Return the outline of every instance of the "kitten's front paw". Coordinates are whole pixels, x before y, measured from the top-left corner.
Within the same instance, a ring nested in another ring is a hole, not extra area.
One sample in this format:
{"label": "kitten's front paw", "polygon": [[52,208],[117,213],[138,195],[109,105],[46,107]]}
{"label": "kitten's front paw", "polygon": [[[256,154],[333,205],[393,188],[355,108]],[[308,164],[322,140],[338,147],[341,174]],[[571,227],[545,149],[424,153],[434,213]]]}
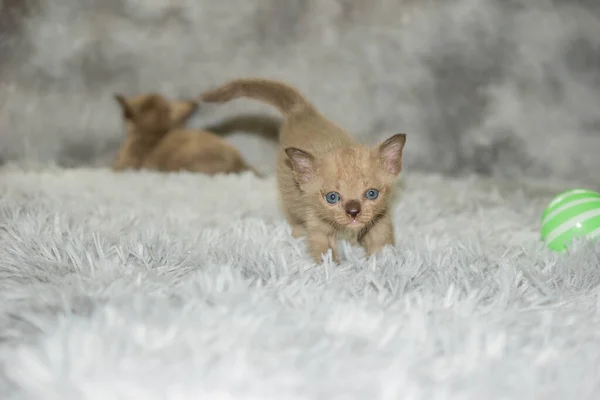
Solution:
{"label": "kitten's front paw", "polygon": [[[321,265],[324,261],[324,257],[328,255],[328,251],[322,252],[315,252],[311,251],[311,256],[316,264]],[[335,263],[339,263],[340,261],[339,255],[336,249],[331,249],[332,251],[332,259]]]}
{"label": "kitten's front paw", "polygon": [[369,256],[379,252],[385,247],[389,245],[394,245],[395,242],[392,222],[390,217],[387,215],[383,217],[373,226],[359,239],[359,243],[364,247],[367,254]]}
{"label": "kitten's front paw", "polygon": [[340,262],[340,258],[335,237],[329,237],[330,248],[332,252],[332,259],[335,263],[339,263]]}
{"label": "kitten's front paw", "polygon": [[327,254],[328,250],[332,249],[332,258],[335,262],[339,262],[339,257],[335,235],[333,235],[327,231],[327,227],[317,227],[317,229],[311,229],[309,225],[307,232],[308,244],[312,258],[319,264],[321,264],[323,255]]}
{"label": "kitten's front paw", "polygon": [[366,253],[369,257],[379,252],[384,248],[389,245],[394,245],[394,243],[390,241],[389,242],[373,243],[367,246],[365,246]]}

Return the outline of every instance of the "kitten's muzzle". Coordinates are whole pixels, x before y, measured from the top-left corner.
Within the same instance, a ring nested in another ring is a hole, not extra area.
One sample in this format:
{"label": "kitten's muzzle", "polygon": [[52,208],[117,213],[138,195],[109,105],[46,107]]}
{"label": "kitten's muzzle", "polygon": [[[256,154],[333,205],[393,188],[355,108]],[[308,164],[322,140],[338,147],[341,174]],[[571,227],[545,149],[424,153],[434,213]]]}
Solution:
{"label": "kitten's muzzle", "polygon": [[361,210],[361,203],[356,200],[349,200],[345,205],[345,211],[347,215],[354,219],[355,218],[360,214]]}

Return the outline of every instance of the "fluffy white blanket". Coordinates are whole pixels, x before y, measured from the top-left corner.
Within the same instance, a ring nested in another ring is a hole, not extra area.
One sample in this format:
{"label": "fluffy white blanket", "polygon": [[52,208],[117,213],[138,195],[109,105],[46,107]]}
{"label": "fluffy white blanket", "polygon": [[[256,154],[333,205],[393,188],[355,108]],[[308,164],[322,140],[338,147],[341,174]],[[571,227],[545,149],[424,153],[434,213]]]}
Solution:
{"label": "fluffy white blanket", "polygon": [[273,177],[261,180],[250,175],[210,177],[188,174],[125,173],[117,176],[104,169],[26,171],[10,168],[0,173],[0,391],[4,399],[379,399],[597,399],[600,395],[599,245],[585,244],[569,254],[556,255],[539,243],[539,217],[550,197],[568,187],[561,184],[454,179],[407,173],[395,213],[397,246],[367,260],[361,249],[341,243],[342,264],[316,266],[306,254],[304,240],[294,240],[279,211]]}

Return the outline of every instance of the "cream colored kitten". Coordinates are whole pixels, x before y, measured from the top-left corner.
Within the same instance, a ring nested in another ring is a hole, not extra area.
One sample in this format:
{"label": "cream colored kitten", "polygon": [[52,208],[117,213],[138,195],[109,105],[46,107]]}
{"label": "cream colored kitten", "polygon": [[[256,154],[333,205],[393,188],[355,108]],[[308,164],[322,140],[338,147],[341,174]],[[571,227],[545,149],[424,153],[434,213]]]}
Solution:
{"label": "cream colored kitten", "polygon": [[206,102],[225,102],[242,97],[253,98],[267,103],[279,109],[285,116],[280,133],[280,146],[277,163],[277,180],[283,208],[295,238],[306,234],[311,256],[319,264],[324,254],[331,248],[334,260],[339,261],[336,236],[339,231],[351,232],[370,255],[389,245],[395,245],[393,222],[388,212],[390,199],[396,180],[402,169],[402,154],[406,139],[405,134],[396,134],[374,148],[357,143],[348,133],[325,117],[293,87],[278,81],[251,78],[234,80],[204,94],[200,98]]}

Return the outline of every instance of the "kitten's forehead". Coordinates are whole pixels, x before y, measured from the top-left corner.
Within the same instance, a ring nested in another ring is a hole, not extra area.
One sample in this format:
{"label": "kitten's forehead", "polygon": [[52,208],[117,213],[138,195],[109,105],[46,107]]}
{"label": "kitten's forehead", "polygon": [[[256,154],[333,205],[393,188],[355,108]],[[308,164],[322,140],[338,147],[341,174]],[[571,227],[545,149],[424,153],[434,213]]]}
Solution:
{"label": "kitten's forehead", "polygon": [[364,147],[347,147],[349,148],[338,149],[330,153],[324,158],[322,172],[325,183],[338,189],[344,191],[362,191],[365,187],[377,183],[379,174],[379,165],[370,150]]}

